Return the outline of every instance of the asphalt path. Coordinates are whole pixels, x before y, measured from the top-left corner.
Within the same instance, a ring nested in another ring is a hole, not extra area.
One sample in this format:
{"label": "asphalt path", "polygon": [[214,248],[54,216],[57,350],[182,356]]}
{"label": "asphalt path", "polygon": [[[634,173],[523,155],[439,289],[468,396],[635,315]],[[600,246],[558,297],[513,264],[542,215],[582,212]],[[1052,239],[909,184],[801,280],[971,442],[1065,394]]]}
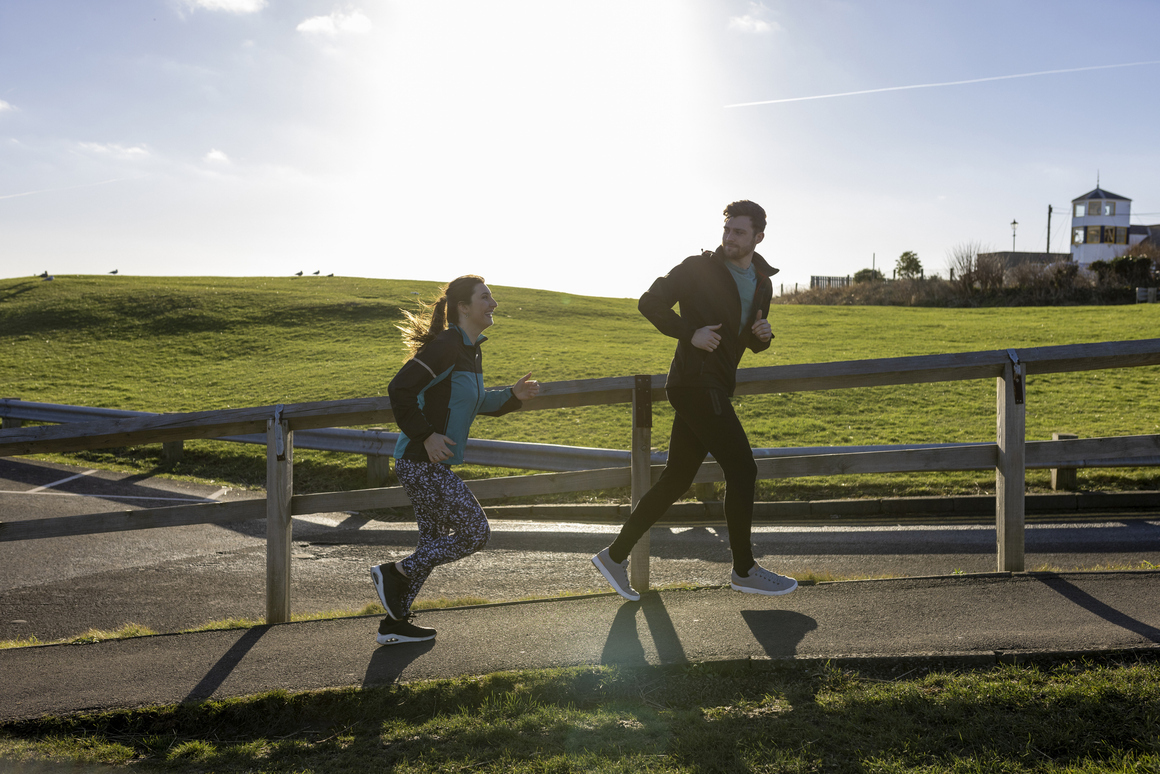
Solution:
{"label": "asphalt path", "polygon": [[[35,637],[45,641],[137,623],[159,632],[173,632],[228,618],[262,619],[265,611],[265,523],[259,520],[225,526],[205,525],[0,543],[0,640]],[[755,553],[762,564],[781,573],[847,577],[919,577],[992,572],[996,569],[994,526],[982,524],[941,525],[936,523],[865,527],[816,525],[757,528],[754,535]],[[481,598],[495,602],[608,590],[587,560],[610,542],[616,526],[496,521],[486,550],[433,573],[420,598]],[[357,610],[376,600],[367,576],[369,565],[403,557],[416,542],[415,524],[376,521],[356,514],[338,513],[295,519],[291,600],[294,613]],[[191,502],[257,497],[262,493],[9,458],[0,460],[0,521],[17,521]],[[1160,562],[1160,519],[1134,515],[1095,521],[1028,524],[1026,536],[1026,565],[1029,570],[1047,566],[1066,570]],[[728,582],[730,566],[727,536],[722,526],[653,530],[651,583],[719,586]]]}
{"label": "asphalt path", "polygon": [[633,604],[613,594],[423,612],[422,623],[439,631],[434,641],[378,647],[374,639],[378,617],[361,617],[68,645],[0,650],[0,722],[43,715],[219,699],[269,691],[364,687],[511,670],[592,665],[636,666],[759,660],[835,660],[841,662],[904,662],[908,668],[981,666],[1061,655],[1071,657],[1118,650],[1122,655],[1160,653],[1160,571],[1112,573],[984,575],[817,584],[777,598],[738,593],[723,588],[650,592]]}

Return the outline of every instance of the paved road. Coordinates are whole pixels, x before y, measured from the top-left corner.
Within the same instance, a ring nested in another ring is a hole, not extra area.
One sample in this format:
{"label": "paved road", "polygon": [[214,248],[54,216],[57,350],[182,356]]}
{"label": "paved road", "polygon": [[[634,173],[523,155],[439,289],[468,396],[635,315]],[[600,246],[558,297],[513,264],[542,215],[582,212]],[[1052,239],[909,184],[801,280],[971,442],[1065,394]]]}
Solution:
{"label": "paved road", "polygon": [[[160,632],[171,632],[230,617],[264,617],[265,552],[263,521],[221,527],[209,525],[0,544],[0,640],[36,637],[49,640],[136,622]],[[927,576],[994,571],[994,528],[985,525],[927,526],[759,528],[755,535],[755,550],[762,563],[785,573],[840,576]],[[497,522],[487,550],[436,572],[423,591],[424,597],[458,599],[469,597],[505,601],[537,596],[605,590],[587,558],[609,543],[614,527]],[[349,514],[330,514],[296,519],[291,601],[294,612],[357,610],[376,600],[368,580],[368,565],[403,555],[417,538],[414,524],[380,522]],[[254,496],[213,487],[14,459],[0,459],[0,519],[17,520],[114,510],[164,502]],[[1033,524],[1027,531],[1027,566],[1069,569],[1160,562],[1160,519],[1132,518],[1091,523]],[[729,578],[729,550],[723,528],[655,529],[652,544],[652,583],[721,585]]]}

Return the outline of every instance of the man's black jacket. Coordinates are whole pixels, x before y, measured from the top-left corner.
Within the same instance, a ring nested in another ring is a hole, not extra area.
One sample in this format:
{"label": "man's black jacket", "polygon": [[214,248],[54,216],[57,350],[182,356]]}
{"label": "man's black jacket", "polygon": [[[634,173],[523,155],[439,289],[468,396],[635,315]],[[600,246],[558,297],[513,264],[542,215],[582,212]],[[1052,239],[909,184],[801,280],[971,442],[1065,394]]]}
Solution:
{"label": "man's black jacket", "polygon": [[[736,284],[725,261],[724,250],[720,246],[716,251],[690,256],[664,276],[657,279],[639,300],[638,308],[662,333],[679,340],[666,382],[666,387],[700,387],[720,390],[731,396],[735,386],[736,371],[745,347],[757,352],[767,349],[771,343],[760,341],[750,330],[758,309],[767,319],[772,293],[771,276],[777,273],[759,254],[752,254],[758,281],[753,304],[753,312],[742,328],[741,307]],[[711,353],[694,347],[690,340],[698,328],[719,323],[723,326],[716,331],[722,337],[719,346]],[[679,304],[679,314],[672,309]]]}

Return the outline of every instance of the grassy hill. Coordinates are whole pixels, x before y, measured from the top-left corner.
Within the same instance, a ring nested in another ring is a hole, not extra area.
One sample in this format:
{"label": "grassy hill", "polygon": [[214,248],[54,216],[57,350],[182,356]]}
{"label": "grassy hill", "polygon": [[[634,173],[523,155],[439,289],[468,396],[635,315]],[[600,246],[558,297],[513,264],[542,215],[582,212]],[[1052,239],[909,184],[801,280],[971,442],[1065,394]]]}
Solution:
{"label": "grassy hill", "polygon": [[[165,412],[383,395],[404,354],[397,325],[402,312],[433,296],[436,283],[346,278],[243,278],[60,276],[50,283],[36,279],[0,279],[0,397]],[[1148,305],[1105,307],[948,309],[780,305],[771,312],[776,339],[769,351],[743,359],[743,367],[1148,338],[1160,331],[1160,306]],[[541,382],[667,371],[673,345],[636,312],[634,299],[612,299],[491,285],[500,306],[484,352],[488,384],[506,384],[530,370]],[[994,382],[971,382],[743,397],[736,401],[754,447],[989,440],[994,436]],[[1159,432],[1156,367],[1030,378],[1028,386],[1028,439],[1050,438],[1052,431],[1070,431],[1086,437]],[[627,449],[631,416],[627,405],[518,414],[500,419],[481,418],[473,430],[480,437]],[[761,497],[772,499],[987,491],[994,483],[988,474],[936,474],[761,482]],[[175,473],[238,486],[263,486],[264,464],[261,449],[213,442],[193,442]],[[295,466],[297,492],[358,487],[364,478],[360,458],[302,451]],[[161,461],[158,447],[73,454],[71,461],[136,470],[156,468]],[[1157,478],[1149,469],[1082,473],[1081,481],[1093,488],[1155,488]],[[654,445],[666,447],[667,406],[658,406]],[[466,476],[496,475],[508,471],[462,468]],[[1043,487],[1047,474],[1032,474],[1032,486]]]}

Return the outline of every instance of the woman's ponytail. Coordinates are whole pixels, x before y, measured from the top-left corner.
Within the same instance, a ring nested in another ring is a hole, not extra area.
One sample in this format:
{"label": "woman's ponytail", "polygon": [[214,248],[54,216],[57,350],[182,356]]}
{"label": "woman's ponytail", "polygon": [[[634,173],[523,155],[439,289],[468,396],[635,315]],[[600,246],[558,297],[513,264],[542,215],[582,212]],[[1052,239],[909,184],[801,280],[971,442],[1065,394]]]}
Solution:
{"label": "woman's ponytail", "polygon": [[464,275],[447,284],[442,290],[440,297],[432,304],[424,304],[424,309],[418,313],[403,310],[405,321],[402,325],[397,326],[403,335],[403,341],[408,351],[407,359],[411,358],[424,346],[433,340],[451,324],[458,324],[458,303],[470,303],[476,286],[485,283],[482,277],[474,275]]}

